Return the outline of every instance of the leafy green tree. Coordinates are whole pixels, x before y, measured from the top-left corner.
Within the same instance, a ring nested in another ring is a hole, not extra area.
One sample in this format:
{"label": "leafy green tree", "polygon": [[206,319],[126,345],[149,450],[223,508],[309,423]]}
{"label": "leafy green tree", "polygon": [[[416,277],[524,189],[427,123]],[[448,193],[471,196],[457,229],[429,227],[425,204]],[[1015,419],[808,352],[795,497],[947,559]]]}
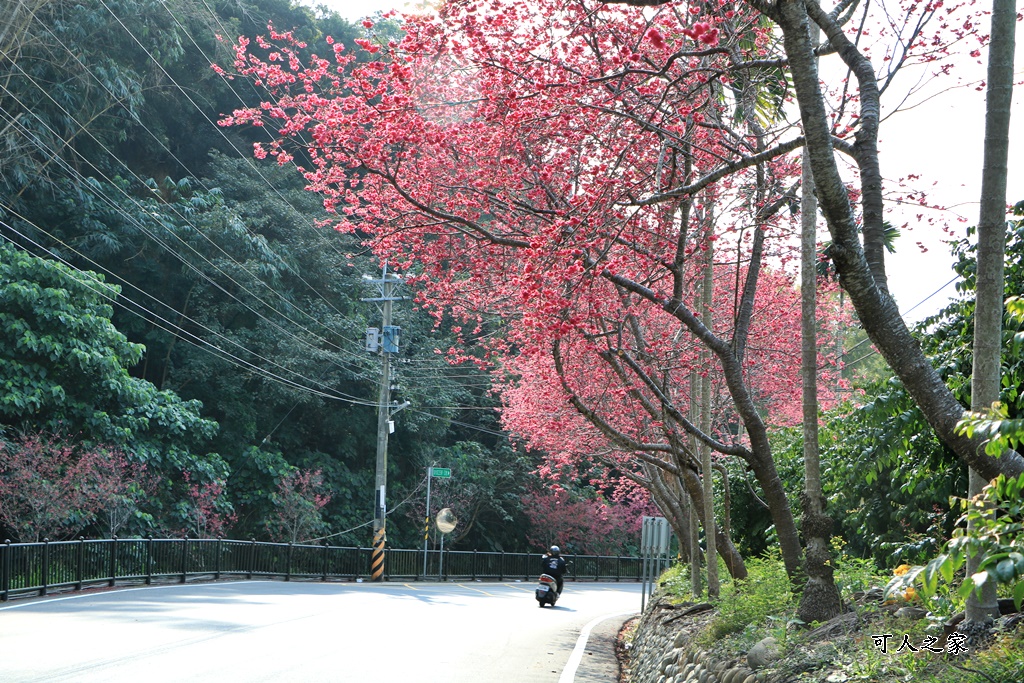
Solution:
{"label": "leafy green tree", "polygon": [[[509,526],[516,532],[523,532],[522,520],[523,500],[532,479],[529,475],[531,468],[525,456],[512,450],[507,443],[497,443],[491,449],[477,441],[461,441],[449,446],[440,446],[434,449],[430,461],[431,465],[451,468],[452,478],[432,480],[432,499],[430,517],[444,507],[452,509],[459,521],[459,525],[446,542],[454,547],[489,549],[512,549],[516,533],[509,533]],[[413,523],[421,523],[426,517],[425,500],[421,499],[410,507],[408,516]]]}
{"label": "leafy green tree", "polygon": [[130,376],[127,369],[142,357],[143,346],[129,342],[111,323],[112,304],[121,291],[96,274],[73,270],[61,264],[40,259],[7,244],[0,244],[0,371],[5,391],[0,400],[0,417],[6,424],[27,430],[71,431],[91,440],[141,445],[145,459],[164,457],[157,442],[146,447],[144,440],[150,434],[159,441],[170,433],[177,438],[193,431],[201,438],[211,436],[217,425],[198,417],[198,402],[182,402],[174,393],[158,391],[149,383]]}
{"label": "leafy green tree", "polygon": [[[83,438],[112,440],[162,478],[142,509],[127,513],[129,528],[212,533],[210,520],[234,518],[232,533],[264,537],[275,513],[278,482],[296,469],[320,470],[331,500],[321,510],[331,533],[361,525],[370,516],[373,483],[365,455],[374,450],[379,363],[361,349],[365,327],[379,324],[360,278],[380,269],[356,236],[342,236],[315,224],[325,214],[320,198],[303,191],[301,177],[248,159],[253,142],[267,139],[266,130],[219,129],[214,123],[222,114],[260,101],[251,83],[227,80],[210,65],[231,62],[230,45],[216,38],[265,32],[268,22],[308,42],[301,59],[322,48],[324,34],[349,45],[364,32],[334,14],[283,0],[248,0],[220,5],[199,0],[119,0],[115,2],[52,0],[36,5],[0,20],[4,51],[0,59],[0,136],[9,152],[0,162],[0,235],[39,256],[57,257],[82,270],[101,272],[106,298],[67,296],[107,322],[74,342],[97,347],[96,364],[105,358],[116,378],[94,396],[84,390],[99,381],[96,368],[65,381],[78,367],[42,351],[31,366],[24,357],[9,381],[21,383],[5,400],[30,403],[2,414],[3,424],[43,427],[56,424],[82,431]],[[407,499],[422,482],[422,469],[436,454],[461,442],[480,442],[488,452],[504,452],[485,372],[451,367],[434,352],[453,346],[452,322],[435,320],[411,304],[395,312],[404,344],[395,379],[414,408],[401,414],[391,442],[390,495]],[[494,544],[515,545],[523,527],[490,521],[473,526]],[[417,545],[421,524],[405,524],[400,511],[392,542]],[[98,528],[116,527],[130,505],[130,497]],[[24,280],[47,289],[45,276],[29,273]],[[356,534],[335,539],[357,545],[369,540]],[[385,21],[373,29],[382,37],[395,28]]]}
{"label": "leafy green tree", "polygon": [[[1024,604],[1024,498],[1024,477],[1007,477],[1000,475],[969,499],[960,499],[961,521],[967,523],[965,527],[958,528],[939,554],[925,564],[914,567],[893,579],[887,587],[887,592],[902,591],[909,585],[919,585],[926,597],[936,595],[940,581],[952,583],[958,571],[967,564],[968,575],[959,588],[960,598],[967,598],[997,584],[1009,585],[1017,610]],[[1008,449],[1018,449],[1024,441],[1024,418],[1011,416],[1006,405],[996,402],[989,410],[968,412],[957,428],[970,436],[983,438],[987,454],[997,457]],[[1020,359],[1024,348],[1024,298],[1016,296],[1006,299],[1007,323],[1015,330],[1007,345],[1010,357]],[[971,571],[968,559],[973,559],[978,571]]]}
{"label": "leafy green tree", "polygon": [[[851,411],[837,411],[822,439],[828,441],[826,487],[852,551],[871,556],[883,564],[920,561],[936,550],[951,533],[958,514],[948,510],[948,499],[966,490],[966,471],[950,450],[937,439],[899,381],[894,378],[864,386],[864,394],[871,398]],[[976,280],[975,246],[971,242],[971,229],[967,238],[952,244],[956,270],[963,278],[956,287],[965,296],[919,326],[916,333],[920,343],[956,397],[967,407],[970,401],[974,305],[973,296]],[[1019,324],[1006,324],[1003,333],[1003,353],[1000,397],[1010,420],[1024,416],[1024,359],[1012,352],[1012,341],[1019,333]],[[1024,220],[1009,223],[1006,238],[1004,291],[1007,297],[1024,290]],[[945,472],[951,476],[935,477],[934,472]]]}
{"label": "leafy green tree", "polygon": [[128,367],[137,363],[145,349],[128,341],[111,323],[112,304],[121,290],[94,273],[76,271],[59,263],[38,258],[8,244],[0,244],[0,374],[4,390],[0,402],[0,424],[25,433],[58,432],[72,435],[76,441],[120,447],[135,462],[143,465],[162,480],[161,493],[148,502],[158,511],[167,505],[183,470],[191,470],[212,478],[225,468],[219,455],[202,451],[216,432],[217,424],[201,416],[199,401],[183,401],[178,395],[129,374]]}

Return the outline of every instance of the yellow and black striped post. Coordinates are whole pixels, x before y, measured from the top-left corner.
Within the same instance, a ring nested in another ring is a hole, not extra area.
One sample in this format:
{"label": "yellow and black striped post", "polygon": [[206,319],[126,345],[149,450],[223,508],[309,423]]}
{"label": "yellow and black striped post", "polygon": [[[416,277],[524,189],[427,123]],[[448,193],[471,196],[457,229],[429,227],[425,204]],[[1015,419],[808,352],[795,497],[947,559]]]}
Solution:
{"label": "yellow and black striped post", "polygon": [[371,553],[371,573],[372,581],[382,581],[384,572],[384,556],[386,537],[385,527],[381,527],[375,531],[374,535],[372,552]]}
{"label": "yellow and black striped post", "polygon": [[429,514],[425,519],[424,540],[423,565],[423,577],[425,580],[428,566],[428,545],[430,522]]}
{"label": "yellow and black striped post", "polygon": [[426,578],[428,563],[428,542],[430,526],[430,509],[431,487],[431,482],[433,471],[433,467],[429,465],[426,469],[426,511],[424,535],[423,558],[423,578]]}

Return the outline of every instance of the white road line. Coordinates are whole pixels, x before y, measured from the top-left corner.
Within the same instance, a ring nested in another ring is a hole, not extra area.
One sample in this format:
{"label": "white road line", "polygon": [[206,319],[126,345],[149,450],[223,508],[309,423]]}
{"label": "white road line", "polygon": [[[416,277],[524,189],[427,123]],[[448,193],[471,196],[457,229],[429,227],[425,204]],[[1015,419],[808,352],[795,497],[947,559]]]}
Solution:
{"label": "white road line", "polygon": [[612,618],[636,614],[636,611],[630,611],[605,615],[597,618],[588,623],[583,629],[564,669],[559,679],[559,683],[573,683],[578,668],[582,660],[587,644],[592,629],[605,620]]}

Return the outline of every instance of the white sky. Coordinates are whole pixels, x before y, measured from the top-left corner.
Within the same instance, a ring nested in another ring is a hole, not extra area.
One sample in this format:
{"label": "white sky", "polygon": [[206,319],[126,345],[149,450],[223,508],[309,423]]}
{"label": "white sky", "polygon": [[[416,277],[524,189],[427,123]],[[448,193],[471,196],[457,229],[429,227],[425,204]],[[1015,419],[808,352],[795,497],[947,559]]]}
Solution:
{"label": "white sky", "polygon": [[[930,200],[954,210],[967,219],[967,223],[953,223],[956,238],[965,237],[967,226],[978,223],[984,129],[985,94],[969,87],[940,94],[916,108],[898,113],[882,123],[880,135],[880,157],[883,173],[887,178],[897,178],[912,173],[921,175],[919,187],[928,191]],[[886,257],[891,289],[903,312],[929,296],[954,276],[948,249],[941,241],[951,239],[936,228],[923,223],[914,228],[917,208],[902,209],[889,204],[889,219],[896,226],[910,220],[912,229],[904,232],[896,244],[898,254]],[[1013,204],[1024,198],[1024,89],[1018,86],[1015,91],[1011,117],[1007,202]],[[955,292],[952,284],[906,317],[911,320],[917,320],[939,310]],[[960,67],[978,79],[985,79],[985,68],[970,58]],[[1019,81],[1024,65],[1024,41],[1017,37],[1016,76]],[[927,244],[929,251],[922,254],[916,242]],[[983,62],[988,51],[982,53]]]}
{"label": "white sky", "polygon": [[337,11],[342,17],[354,22],[378,11],[387,11],[391,9],[405,9],[406,0],[318,0],[308,4],[323,4]]}
{"label": "white sky", "polygon": [[[965,236],[966,226],[977,224],[984,117],[984,93],[970,88],[961,88],[934,97],[911,110],[902,112],[883,122],[880,137],[882,171],[886,178],[896,178],[913,174],[921,175],[920,188],[927,188],[932,202],[954,208],[968,223],[954,223],[957,238]],[[904,232],[896,244],[897,254],[888,257],[887,266],[891,290],[907,320],[917,321],[939,310],[955,292],[952,284],[942,287],[954,277],[948,249],[942,242],[951,238],[937,228],[916,221],[917,208],[900,209],[889,204],[889,221],[898,226],[910,220],[912,229]],[[1016,87],[1011,125],[1010,173],[1007,201],[1012,204],[1024,198],[1024,133],[1024,88]],[[379,10],[400,9],[421,4],[421,0],[307,0],[313,4],[325,4],[353,22]],[[1016,64],[1018,82],[1024,68],[1024,39],[1018,35]],[[969,58],[969,67],[978,79],[984,78],[984,68]],[[925,253],[920,250],[918,241],[929,248]]]}

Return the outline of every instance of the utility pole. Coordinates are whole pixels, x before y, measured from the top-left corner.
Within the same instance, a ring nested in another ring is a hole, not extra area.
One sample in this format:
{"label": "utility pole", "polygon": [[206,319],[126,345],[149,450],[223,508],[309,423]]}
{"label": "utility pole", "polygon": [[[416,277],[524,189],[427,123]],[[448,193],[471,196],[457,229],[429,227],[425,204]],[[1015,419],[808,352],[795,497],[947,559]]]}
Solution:
{"label": "utility pole", "polygon": [[424,550],[423,573],[424,578],[426,577],[428,565],[428,543],[430,520],[431,477],[432,479],[433,466],[427,468],[426,504],[424,539]]}
{"label": "utility pole", "polygon": [[392,406],[390,397],[391,385],[391,372],[390,361],[391,355],[399,351],[400,328],[392,325],[392,303],[410,298],[394,296],[394,287],[401,282],[401,277],[389,273],[385,261],[380,280],[365,275],[364,278],[379,289],[380,297],[363,298],[362,301],[382,303],[382,329],[368,328],[366,335],[366,349],[371,352],[381,352],[382,370],[378,404],[378,423],[374,504],[373,545],[371,556],[371,576],[373,581],[382,581],[384,573],[384,554],[386,542],[386,515],[387,457],[388,437],[394,426],[392,415],[408,405],[408,401],[399,406]]}

